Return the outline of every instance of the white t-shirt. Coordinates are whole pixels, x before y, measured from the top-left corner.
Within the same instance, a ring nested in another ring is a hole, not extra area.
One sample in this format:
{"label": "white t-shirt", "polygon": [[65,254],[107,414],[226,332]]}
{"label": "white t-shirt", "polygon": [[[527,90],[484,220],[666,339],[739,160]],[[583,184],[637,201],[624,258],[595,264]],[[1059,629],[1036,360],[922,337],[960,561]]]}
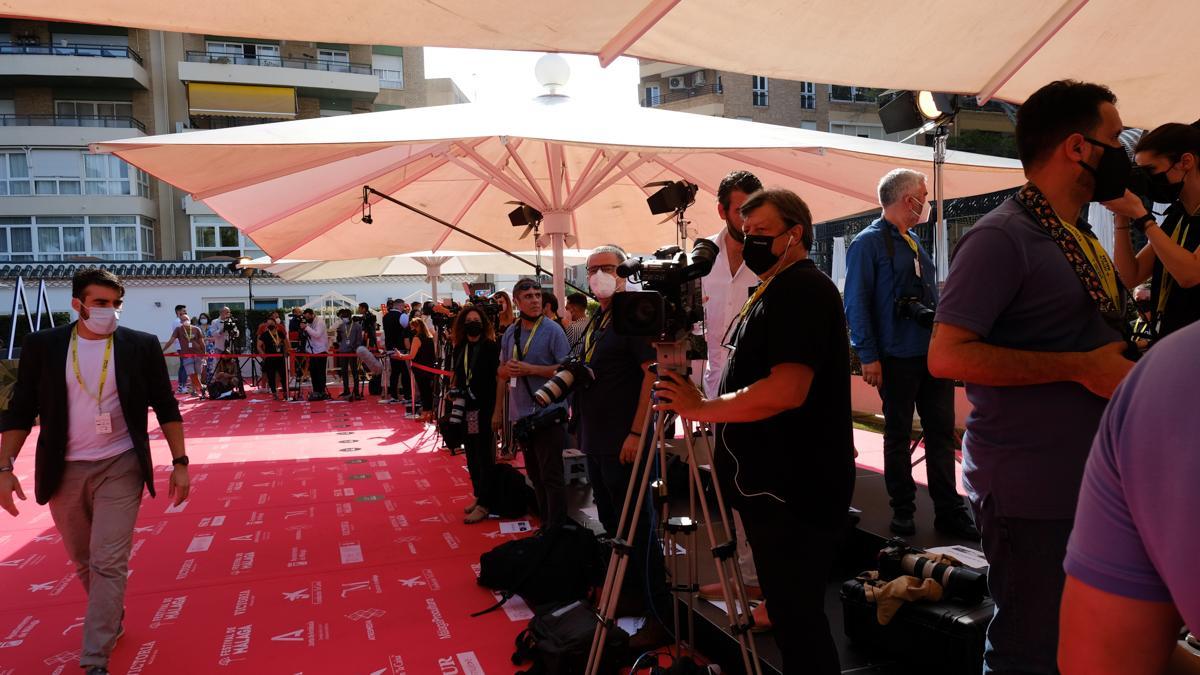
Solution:
{"label": "white t-shirt", "polygon": [[213,344],[214,348],[217,352],[224,352],[227,338],[224,328],[224,321],[218,317],[212,321],[208,327],[208,333]]}
{"label": "white t-shirt", "polygon": [[719,245],[720,249],[710,273],[702,278],[702,290],[705,296],[704,305],[708,359],[704,368],[704,389],[706,397],[714,397],[718,394],[723,371],[729,353],[722,340],[730,324],[737,316],[749,296],[750,289],[759,283],[758,277],[743,264],[731,275],[726,250],[729,242],[726,230],[708,238]]}
{"label": "white t-shirt", "polygon": [[[118,393],[115,369],[116,365],[115,344],[109,359],[101,402],[98,406],[95,396],[98,388],[107,339],[89,340],[79,336],[76,347],[79,367],[79,374],[86,386],[86,391],[80,384],[75,374],[69,345],[67,354],[65,375],[67,387],[68,431],[66,461],[95,461],[111,458],[133,448],[123,413]],[[101,410],[110,414],[112,434],[97,434],[96,417]]]}
{"label": "white t-shirt", "polygon": [[324,353],[328,351],[329,346],[328,331],[322,318],[318,316],[314,316],[312,320],[305,329],[309,337],[308,344],[308,353]]}

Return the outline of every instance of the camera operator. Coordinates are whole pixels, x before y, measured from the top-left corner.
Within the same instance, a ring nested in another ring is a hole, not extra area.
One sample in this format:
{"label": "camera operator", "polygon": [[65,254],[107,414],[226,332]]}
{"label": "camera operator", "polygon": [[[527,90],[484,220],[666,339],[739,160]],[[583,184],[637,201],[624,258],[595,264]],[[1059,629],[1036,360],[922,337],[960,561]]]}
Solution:
{"label": "camera operator", "polygon": [[931,377],[927,361],[934,309],[938,300],[935,264],[911,229],[930,218],[925,175],[909,169],[897,169],[885,174],[877,188],[882,215],[855,237],[848,250],[845,289],[845,311],[850,329],[851,342],[862,362],[863,381],[878,389],[883,404],[885,481],[893,514],[889,529],[897,535],[915,535],[916,486],[913,480],[910,449],[914,407],[919,412],[924,436],[929,493],[935,508],[935,529],[947,535],[978,541],[979,533],[970,520],[955,484],[954,381]]}
{"label": "camera operator", "polygon": [[[510,398],[509,419],[514,423],[526,418],[554,415],[554,410],[565,408],[565,402],[558,402],[541,411],[533,399],[533,393],[555,374],[558,367],[568,356],[570,348],[561,325],[546,319],[542,313],[542,288],[536,280],[522,277],[514,286],[513,295],[520,313],[520,319],[512,324],[503,336],[501,351],[502,364],[498,373],[497,396],[502,398],[506,386]],[[566,495],[562,455],[566,435],[565,423],[554,423],[541,427],[522,445],[526,455],[526,467],[535,492],[543,528],[560,524],[567,519]],[[503,428],[503,417],[493,414],[493,428],[498,431]]]}
{"label": "camera operator", "polygon": [[260,354],[281,356],[268,356],[262,359],[263,373],[268,383],[273,399],[278,400],[278,389],[277,380],[282,386],[283,400],[288,400],[288,385],[284,360],[289,350],[287,338],[274,313],[265,324],[265,330],[258,336],[257,349]]}
{"label": "camera operator", "polygon": [[[766,189],[750,195],[739,211],[744,219],[744,262],[762,281],[735,318],[730,333],[730,351],[718,398],[704,398],[692,383],[674,372],[660,372],[657,407],[699,421],[717,422],[717,446],[712,455],[726,494],[740,511],[786,672],[840,673],[838,656],[824,611],[826,581],[846,519],[853,489],[854,471],[846,325],[838,289],[807,256],[813,239],[810,209],[796,194],[784,189]],[[806,300],[801,312],[796,306],[795,298]]]}
{"label": "camera operator", "polygon": [[[740,208],[750,194],[762,189],[762,183],[754,174],[743,170],[736,170],[729,173],[717,187],[717,214],[725,223],[725,229],[709,237],[719,248],[711,273],[701,278],[704,303],[707,358],[703,365],[703,388],[706,396],[712,398],[719,395],[722,374],[729,352],[723,338],[732,320],[738,313],[749,296],[751,287],[759,282],[758,277],[743,264],[742,255],[744,233]],[[762,599],[752,552],[745,538],[745,529],[738,509],[732,509],[738,563],[748,596],[752,600]],[[724,599],[720,583],[702,585],[699,592],[701,598],[713,600]],[[760,630],[768,629],[771,624],[763,603],[752,609],[756,626]]]}
{"label": "camera operator", "polygon": [[[304,310],[301,330],[307,341],[305,352],[311,354],[321,354],[327,352],[329,344],[329,337],[324,321],[310,308]],[[308,359],[312,390],[309,399],[314,401],[325,400],[329,398],[326,388],[327,368],[327,356],[315,356]]]}
{"label": "camera operator", "polygon": [[472,305],[460,312],[452,327],[453,341],[456,346],[452,359],[453,363],[452,391],[461,393],[465,401],[465,435],[463,444],[475,499],[474,503],[464,510],[468,515],[463,522],[471,524],[484,520],[489,514],[487,482],[494,464],[496,448],[491,422],[495,409],[497,389],[497,373],[500,362],[500,350],[492,324],[481,310]]}
{"label": "camera operator", "polygon": [[[645,447],[641,432],[655,378],[650,368],[655,358],[655,350],[646,338],[621,335],[611,328],[613,295],[625,291],[626,279],[617,278],[616,269],[628,256],[619,247],[609,245],[595,248],[586,260],[589,286],[601,306],[586,328],[579,346],[578,359],[592,370],[594,382],[574,389],[573,409],[580,449],[586,457],[587,472],[599,519],[609,536],[615,536],[621,511],[632,475],[631,464]],[[650,545],[650,536],[655,525],[649,517],[650,501],[648,497],[641,511],[626,577],[625,596],[637,608],[642,600],[653,604],[652,616],[666,617],[671,608],[661,547]],[[666,630],[657,619],[650,619],[650,623],[637,634],[637,652],[655,648],[669,641]]]}
{"label": "camera operator", "polygon": [[364,302],[360,302],[358,306],[358,314],[361,316],[363,337],[365,346],[373,350],[377,347],[377,322],[375,314],[371,310],[368,304]]}

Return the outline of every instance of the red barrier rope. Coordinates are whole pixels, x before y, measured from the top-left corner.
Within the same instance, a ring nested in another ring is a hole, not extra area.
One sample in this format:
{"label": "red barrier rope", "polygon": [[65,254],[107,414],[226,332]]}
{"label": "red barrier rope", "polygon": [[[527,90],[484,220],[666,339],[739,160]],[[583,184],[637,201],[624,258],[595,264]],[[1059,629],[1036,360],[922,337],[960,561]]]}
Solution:
{"label": "red barrier rope", "polygon": [[[279,358],[283,357],[300,358],[329,357],[357,357],[357,352],[343,353],[332,353],[326,352],[322,353],[290,352],[286,354],[248,353],[237,354],[232,353],[191,354],[175,352],[164,352],[164,357],[194,358],[198,359],[219,358]],[[437,375],[452,376],[454,372],[425,366],[412,361],[411,366],[419,370],[425,371]],[[391,360],[404,360],[394,355],[390,355]],[[388,352],[372,352],[377,356],[382,356]]]}

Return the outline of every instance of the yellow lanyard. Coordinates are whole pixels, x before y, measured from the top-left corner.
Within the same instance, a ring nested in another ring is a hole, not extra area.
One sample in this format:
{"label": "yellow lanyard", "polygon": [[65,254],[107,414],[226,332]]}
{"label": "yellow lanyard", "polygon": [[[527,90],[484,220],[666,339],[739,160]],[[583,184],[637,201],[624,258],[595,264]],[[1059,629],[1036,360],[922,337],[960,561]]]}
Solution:
{"label": "yellow lanyard", "polygon": [[[1167,271],[1163,264],[1160,278],[1156,317],[1161,317],[1165,311],[1171,289],[1174,285],[1174,279]],[[1181,214],[1180,220],[1176,224],[1170,239],[1178,246],[1183,247],[1187,239],[1188,232],[1190,228],[1190,222],[1186,214]]]}
{"label": "yellow lanyard", "polygon": [[465,381],[464,386],[469,386],[472,378],[472,369],[470,365],[468,357],[470,350],[470,342],[464,346],[463,366],[464,366]]}
{"label": "yellow lanyard", "polygon": [[520,353],[517,349],[520,336],[520,325],[518,322],[513,348],[514,360],[521,360],[521,354],[529,354],[529,348],[533,338],[545,317],[541,315],[535,323],[529,335],[526,339]]}
{"label": "yellow lanyard", "polygon": [[276,331],[268,330],[264,331],[270,336],[273,346],[278,349],[280,345],[280,339]]}
{"label": "yellow lanyard", "polygon": [[111,354],[113,342],[113,334],[108,336],[102,363],[97,393],[93,395],[85,383],[80,370],[77,353],[78,333],[75,327],[72,331],[71,349],[72,361],[74,373],[78,383],[83,390],[96,399],[98,405],[102,405],[103,392],[107,375],[107,370]]}
{"label": "yellow lanyard", "polygon": [[[598,338],[593,344],[593,339],[595,332],[595,326],[590,324],[584,337],[584,356],[585,363],[590,363],[595,350],[598,345]],[[611,320],[611,312],[605,312],[603,317],[600,322],[600,330],[602,331],[606,329]]]}
{"label": "yellow lanyard", "polygon": [[723,344],[728,342],[730,331],[736,323],[740,328],[741,324],[764,293],[771,281],[784,271],[796,263],[794,262],[780,270],[760,284],[751,295],[743,306],[738,315],[736,321],[730,323],[722,340]]}
{"label": "yellow lanyard", "polygon": [[1116,272],[1111,260],[1104,250],[1096,247],[1092,238],[1086,236],[1072,224],[1065,220],[1059,220],[1080,246],[1092,267],[1099,277],[1106,293],[1118,308],[1122,306]]}
{"label": "yellow lanyard", "polygon": [[902,238],[910,248],[913,252],[919,256],[919,250],[917,244],[910,234],[906,232],[901,233]]}

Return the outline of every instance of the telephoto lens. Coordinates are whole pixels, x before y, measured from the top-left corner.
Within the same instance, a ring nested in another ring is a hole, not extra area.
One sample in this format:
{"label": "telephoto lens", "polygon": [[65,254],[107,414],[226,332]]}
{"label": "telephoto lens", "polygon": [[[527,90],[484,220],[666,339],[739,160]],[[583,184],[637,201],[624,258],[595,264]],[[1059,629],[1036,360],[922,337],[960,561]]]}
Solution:
{"label": "telephoto lens", "polygon": [[594,376],[590,368],[576,360],[564,365],[541,387],[534,394],[535,403],[544,408],[563,400],[576,385],[588,386],[594,380]]}
{"label": "telephoto lens", "polygon": [[456,391],[451,394],[452,398],[450,411],[448,417],[449,424],[463,424],[465,420],[465,398],[460,392]]}

